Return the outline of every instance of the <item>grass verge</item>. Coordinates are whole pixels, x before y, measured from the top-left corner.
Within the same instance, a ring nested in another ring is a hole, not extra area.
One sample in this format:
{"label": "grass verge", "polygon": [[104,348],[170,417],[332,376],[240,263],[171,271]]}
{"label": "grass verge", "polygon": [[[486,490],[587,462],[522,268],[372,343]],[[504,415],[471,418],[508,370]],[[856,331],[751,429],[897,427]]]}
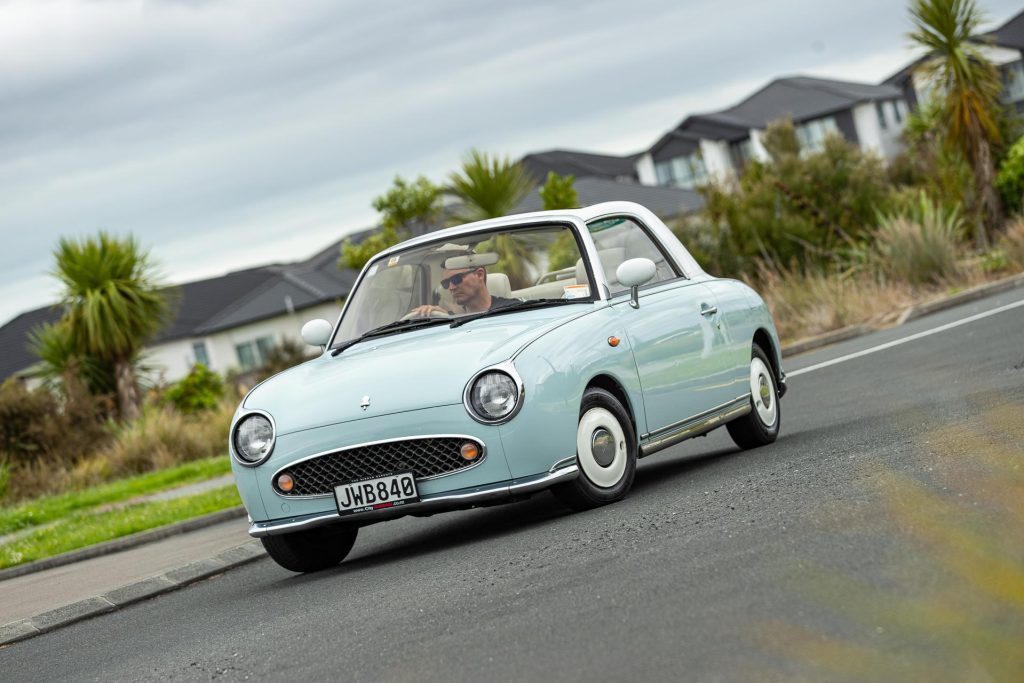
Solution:
{"label": "grass verge", "polygon": [[0,568],[5,568],[45,558],[135,533],[200,516],[240,505],[241,501],[233,484],[212,491],[171,500],[145,503],[101,512],[83,511],[74,512],[44,529],[39,529],[0,546]]}
{"label": "grass verge", "polygon": [[4,535],[59,519],[73,513],[104,505],[127,500],[177,486],[210,479],[230,472],[230,462],[224,455],[193,461],[163,470],[126,478],[84,490],[43,497],[5,509],[0,509],[0,535]]}

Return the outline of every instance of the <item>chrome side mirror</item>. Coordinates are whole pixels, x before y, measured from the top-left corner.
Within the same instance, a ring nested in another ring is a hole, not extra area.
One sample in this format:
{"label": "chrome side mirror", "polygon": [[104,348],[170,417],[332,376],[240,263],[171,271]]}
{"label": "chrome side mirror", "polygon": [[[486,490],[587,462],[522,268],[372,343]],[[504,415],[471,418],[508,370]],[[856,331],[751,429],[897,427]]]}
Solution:
{"label": "chrome side mirror", "polygon": [[305,323],[301,329],[301,335],[304,342],[311,346],[318,346],[323,350],[326,346],[333,330],[333,326],[328,321],[321,319],[315,319]]}
{"label": "chrome side mirror", "polygon": [[645,258],[633,258],[622,262],[616,270],[616,278],[618,282],[630,288],[631,292],[631,298],[630,305],[634,308],[639,308],[639,301],[638,294],[639,286],[644,284],[651,280],[656,274],[656,265],[652,260]]}

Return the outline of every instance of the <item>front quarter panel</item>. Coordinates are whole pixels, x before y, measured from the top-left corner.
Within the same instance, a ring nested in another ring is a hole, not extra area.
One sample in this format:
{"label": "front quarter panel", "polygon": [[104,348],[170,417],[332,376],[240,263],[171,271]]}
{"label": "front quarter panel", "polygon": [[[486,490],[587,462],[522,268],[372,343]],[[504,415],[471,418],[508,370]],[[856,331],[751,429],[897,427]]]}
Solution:
{"label": "front quarter panel", "polygon": [[[620,316],[610,307],[598,304],[599,308],[592,314],[577,318],[536,340],[515,357],[514,362],[525,388],[523,408],[515,418],[500,427],[502,442],[512,476],[516,478],[547,472],[558,460],[574,457],[576,453],[576,432],[582,395],[589,382],[598,375],[609,376],[624,389],[639,434],[646,430],[640,386],[634,360]],[[607,341],[613,335],[621,340],[617,347],[612,347]]]}

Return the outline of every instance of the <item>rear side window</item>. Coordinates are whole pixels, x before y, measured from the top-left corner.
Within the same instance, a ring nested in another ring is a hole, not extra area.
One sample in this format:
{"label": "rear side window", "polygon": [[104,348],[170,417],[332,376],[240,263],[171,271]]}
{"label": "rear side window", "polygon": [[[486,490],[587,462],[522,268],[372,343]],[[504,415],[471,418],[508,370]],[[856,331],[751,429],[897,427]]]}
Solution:
{"label": "rear side window", "polygon": [[616,279],[616,269],[623,261],[633,258],[647,258],[655,263],[657,270],[651,283],[661,282],[681,276],[655,242],[634,220],[624,217],[615,217],[592,222],[587,226],[597,248],[601,263],[612,295],[628,290]]}

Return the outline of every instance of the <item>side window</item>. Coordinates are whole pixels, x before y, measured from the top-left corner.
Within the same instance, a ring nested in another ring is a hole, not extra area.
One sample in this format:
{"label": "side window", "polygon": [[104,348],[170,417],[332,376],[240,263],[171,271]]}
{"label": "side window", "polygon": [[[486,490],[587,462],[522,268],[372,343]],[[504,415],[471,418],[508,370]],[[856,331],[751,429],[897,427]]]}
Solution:
{"label": "side window", "polygon": [[616,270],[623,261],[633,258],[647,258],[654,262],[657,268],[656,273],[650,283],[655,283],[673,279],[680,276],[653,239],[633,220],[625,217],[602,219],[588,224],[588,228],[597,248],[601,263],[612,295],[628,290],[616,280]]}

